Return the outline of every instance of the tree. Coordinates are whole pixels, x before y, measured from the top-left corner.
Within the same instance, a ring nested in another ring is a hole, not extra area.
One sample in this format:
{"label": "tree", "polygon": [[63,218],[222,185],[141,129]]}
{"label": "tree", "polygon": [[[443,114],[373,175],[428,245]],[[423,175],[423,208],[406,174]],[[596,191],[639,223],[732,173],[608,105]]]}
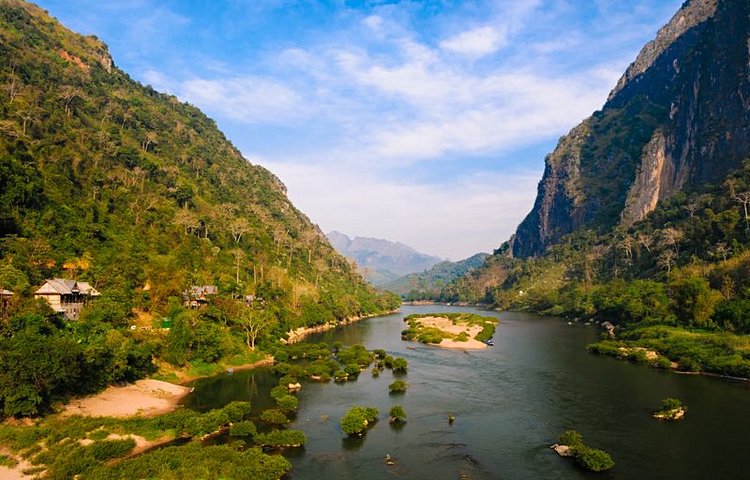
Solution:
{"label": "tree", "polygon": [[734,197],[736,201],[742,204],[744,211],[744,217],[746,225],[746,232],[750,233],[750,219],[748,211],[748,204],[750,204],[750,191],[743,192],[737,193]]}
{"label": "tree", "polygon": [[240,282],[240,268],[242,261],[246,258],[246,254],[243,249],[238,248],[234,248],[230,252],[234,258],[235,262],[236,274],[235,282],[239,284]]}
{"label": "tree", "polygon": [[238,315],[234,320],[235,325],[239,326],[244,331],[247,347],[254,351],[256,341],[263,331],[268,330],[273,324],[275,319],[271,313],[264,311],[261,312],[248,307],[242,306]]}
{"label": "tree", "polygon": [[368,426],[375,422],[379,413],[377,409],[358,406],[355,406],[350,408],[340,421],[340,425],[343,432],[350,436],[362,436],[365,432]]}
{"label": "tree", "polygon": [[230,231],[235,243],[239,243],[241,240],[243,235],[249,231],[250,231],[250,224],[248,220],[244,217],[240,217],[233,220],[230,224]]}
{"label": "tree", "polygon": [[720,293],[710,288],[708,281],[702,277],[691,276],[674,281],[670,286],[672,301],[672,308],[677,315],[679,320],[691,325],[703,328],[712,327],[711,316],[713,315],[716,305],[723,299]]}
{"label": "tree", "polygon": [[200,227],[200,221],[196,215],[192,212],[186,209],[180,209],[175,215],[173,221],[175,225],[182,226],[185,234],[192,233]]}
{"label": "tree", "polygon": [[671,274],[671,269],[676,256],[675,252],[672,250],[665,250],[660,253],[657,259],[657,264],[658,266],[667,270],[667,275]]}
{"label": "tree", "polygon": [[680,253],[679,252],[678,247],[681,240],[684,236],[684,232],[675,228],[669,227],[664,229],[660,233],[662,246],[666,247],[673,248],[676,254]]}

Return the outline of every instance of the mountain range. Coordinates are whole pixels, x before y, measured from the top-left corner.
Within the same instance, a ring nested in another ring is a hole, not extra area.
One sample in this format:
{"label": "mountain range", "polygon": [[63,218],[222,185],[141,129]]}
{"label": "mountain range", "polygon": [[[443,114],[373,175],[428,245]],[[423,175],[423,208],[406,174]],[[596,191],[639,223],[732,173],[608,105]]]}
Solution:
{"label": "mountain range", "polygon": [[424,271],[443,261],[441,258],[419,252],[403,243],[357,236],[352,239],[340,232],[332,231],[327,236],[332,246],[341,254],[355,261],[360,272],[367,281],[376,286],[380,286],[407,274]]}

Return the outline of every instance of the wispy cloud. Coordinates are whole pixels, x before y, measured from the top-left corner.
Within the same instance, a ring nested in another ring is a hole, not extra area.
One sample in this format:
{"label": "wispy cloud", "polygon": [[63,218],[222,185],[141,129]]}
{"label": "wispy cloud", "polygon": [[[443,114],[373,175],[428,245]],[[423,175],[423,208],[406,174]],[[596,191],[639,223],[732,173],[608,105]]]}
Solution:
{"label": "wispy cloud", "polygon": [[494,28],[490,26],[485,26],[463,32],[440,42],[441,48],[448,51],[476,58],[482,57],[496,52],[508,44],[507,31],[503,28]]}

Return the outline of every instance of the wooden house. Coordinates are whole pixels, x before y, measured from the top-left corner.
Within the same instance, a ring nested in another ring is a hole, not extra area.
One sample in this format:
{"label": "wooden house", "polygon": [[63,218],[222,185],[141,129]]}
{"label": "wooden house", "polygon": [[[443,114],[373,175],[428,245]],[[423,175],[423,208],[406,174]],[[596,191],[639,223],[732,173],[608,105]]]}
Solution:
{"label": "wooden house", "polygon": [[197,308],[207,304],[209,296],[218,294],[218,288],[214,285],[203,285],[201,286],[191,286],[190,289],[183,293],[183,304],[188,307],[193,308]]}
{"label": "wooden house", "polygon": [[0,288],[0,311],[5,311],[10,301],[14,294],[14,293],[8,290]]}
{"label": "wooden house", "polygon": [[34,293],[34,297],[45,299],[50,305],[52,309],[63,314],[68,319],[74,320],[79,318],[81,310],[92,297],[100,296],[99,292],[86,282],[81,282],[74,280],[56,278],[47,281]]}

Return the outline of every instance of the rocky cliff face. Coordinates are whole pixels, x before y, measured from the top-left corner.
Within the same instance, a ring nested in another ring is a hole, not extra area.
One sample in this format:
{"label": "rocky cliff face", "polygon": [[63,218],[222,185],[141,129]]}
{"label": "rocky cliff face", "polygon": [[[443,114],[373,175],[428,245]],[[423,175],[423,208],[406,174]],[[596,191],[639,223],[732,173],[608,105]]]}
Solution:
{"label": "rocky cliff face", "polygon": [[660,30],[655,40],[646,45],[612,91],[605,106],[561,139],[555,151],[548,156],[534,208],[518,228],[513,247],[514,256],[537,256],[565,235],[582,228],[609,229],[619,224],[627,226],[644,218],[660,201],[676,192],[719,181],[750,155],[750,2],[731,0],[693,0],[685,3],[668,24]]}

